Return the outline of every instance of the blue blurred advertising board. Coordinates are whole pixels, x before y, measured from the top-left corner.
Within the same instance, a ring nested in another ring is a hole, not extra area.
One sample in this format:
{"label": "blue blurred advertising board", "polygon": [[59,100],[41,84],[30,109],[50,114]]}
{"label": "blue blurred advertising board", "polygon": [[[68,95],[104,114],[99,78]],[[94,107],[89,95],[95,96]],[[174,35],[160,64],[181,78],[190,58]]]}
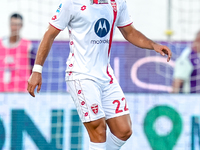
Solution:
{"label": "blue blurred advertising board", "polygon": [[[151,50],[142,49],[135,46],[127,42],[113,42],[111,50],[110,63],[114,71],[115,75],[119,82],[124,92],[127,93],[131,92],[138,93],[167,93],[171,91],[172,78],[173,74],[173,70],[176,58],[180,55],[184,48],[190,45],[190,42],[158,42],[168,46],[172,50],[173,56],[170,62],[167,64],[167,58]],[[66,91],[65,74],[66,62],[69,52],[69,42],[59,41],[55,41],[53,45],[47,60],[44,65],[43,78],[43,83],[41,91],[51,91],[55,92],[59,91],[62,92]],[[39,43],[37,40],[33,42],[34,47],[37,47]]]}

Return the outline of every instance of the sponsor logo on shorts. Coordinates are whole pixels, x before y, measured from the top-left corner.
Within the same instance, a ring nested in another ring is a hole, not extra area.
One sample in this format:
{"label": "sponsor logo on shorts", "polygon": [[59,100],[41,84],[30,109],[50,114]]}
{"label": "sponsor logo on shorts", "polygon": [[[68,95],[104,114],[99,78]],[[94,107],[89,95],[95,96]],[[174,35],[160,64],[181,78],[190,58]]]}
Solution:
{"label": "sponsor logo on shorts", "polygon": [[98,104],[93,104],[91,107],[91,108],[95,115],[96,114],[98,113]]}

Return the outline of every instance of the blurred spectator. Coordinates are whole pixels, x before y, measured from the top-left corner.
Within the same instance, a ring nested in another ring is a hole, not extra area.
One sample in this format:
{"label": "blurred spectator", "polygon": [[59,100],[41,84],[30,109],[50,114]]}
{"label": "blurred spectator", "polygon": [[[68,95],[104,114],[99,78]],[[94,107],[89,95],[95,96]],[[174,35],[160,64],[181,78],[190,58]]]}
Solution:
{"label": "blurred spectator", "polygon": [[200,93],[200,31],[199,31],[196,36],[194,41],[193,42],[191,47],[187,47],[182,53],[180,57],[176,60],[176,63],[174,71],[173,92],[174,93]]}
{"label": "blurred spectator", "polygon": [[0,92],[25,92],[26,90],[27,81],[30,75],[31,71],[31,58],[30,60],[32,46],[31,42],[27,40],[20,37],[20,32],[23,26],[23,17],[19,14],[16,13],[10,16],[10,36],[8,37],[3,37],[0,41]]}

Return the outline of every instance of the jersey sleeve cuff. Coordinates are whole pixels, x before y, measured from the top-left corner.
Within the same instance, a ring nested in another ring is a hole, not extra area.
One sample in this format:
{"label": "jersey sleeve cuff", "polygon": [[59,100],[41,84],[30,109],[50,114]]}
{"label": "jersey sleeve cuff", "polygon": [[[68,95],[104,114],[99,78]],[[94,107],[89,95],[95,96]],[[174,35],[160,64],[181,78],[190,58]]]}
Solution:
{"label": "jersey sleeve cuff", "polygon": [[62,29],[60,29],[57,27],[56,27],[49,22],[50,25],[56,29],[60,31],[62,31]]}
{"label": "jersey sleeve cuff", "polygon": [[130,23],[126,25],[120,26],[117,27],[120,28],[126,27],[132,24],[133,22]]}

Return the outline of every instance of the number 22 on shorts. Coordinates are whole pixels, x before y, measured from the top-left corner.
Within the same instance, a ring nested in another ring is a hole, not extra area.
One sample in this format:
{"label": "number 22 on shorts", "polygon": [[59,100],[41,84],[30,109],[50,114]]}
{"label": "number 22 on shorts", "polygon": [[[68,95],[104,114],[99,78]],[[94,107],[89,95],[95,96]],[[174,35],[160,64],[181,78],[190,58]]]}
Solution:
{"label": "number 22 on shorts", "polygon": [[124,111],[127,111],[128,110],[127,105],[126,99],[124,98],[122,98],[120,102],[120,100],[115,100],[114,99],[113,104],[117,103],[117,106],[115,112],[116,114],[122,112],[123,112],[123,110],[119,110],[120,106],[122,101],[126,102],[125,103]]}

